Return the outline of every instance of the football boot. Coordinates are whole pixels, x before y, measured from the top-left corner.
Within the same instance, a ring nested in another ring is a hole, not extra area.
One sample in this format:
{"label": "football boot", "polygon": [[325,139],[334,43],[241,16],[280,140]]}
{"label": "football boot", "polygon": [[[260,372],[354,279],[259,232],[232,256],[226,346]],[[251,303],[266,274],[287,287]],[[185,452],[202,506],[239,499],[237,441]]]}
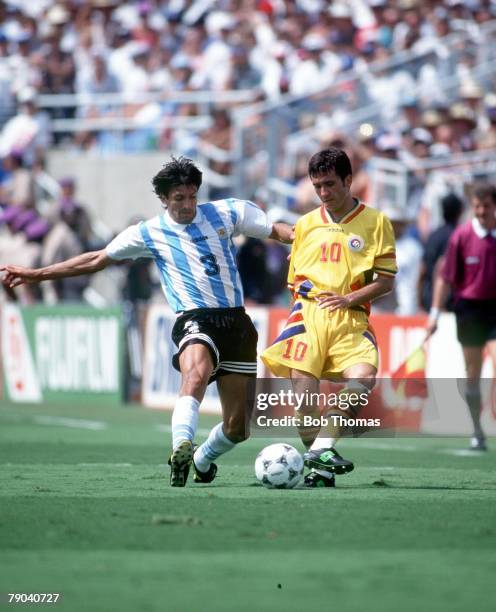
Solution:
{"label": "football boot", "polygon": [[183,440],[173,451],[168,461],[168,465],[171,467],[170,480],[171,487],[185,487],[193,457],[193,445],[191,441],[187,440]]}
{"label": "football boot", "polygon": [[320,469],[337,474],[342,474],[350,472],[354,469],[354,464],[350,461],[345,459],[333,448],[326,449],[309,450],[303,455],[305,465],[310,468]]}
{"label": "football boot", "polygon": [[331,477],[324,476],[313,470],[305,476],[303,483],[303,487],[308,488],[316,488],[331,487],[335,487],[335,478],[333,474]]}

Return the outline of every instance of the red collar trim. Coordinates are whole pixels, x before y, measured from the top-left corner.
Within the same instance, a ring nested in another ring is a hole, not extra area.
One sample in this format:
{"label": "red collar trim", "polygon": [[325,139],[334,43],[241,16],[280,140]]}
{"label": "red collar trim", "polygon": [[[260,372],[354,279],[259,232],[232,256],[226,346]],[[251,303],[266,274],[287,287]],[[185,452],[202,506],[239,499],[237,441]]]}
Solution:
{"label": "red collar trim", "polygon": [[329,224],[330,222],[328,216],[328,214],[324,205],[322,204],[320,208],[321,216],[324,223]]}
{"label": "red collar trim", "polygon": [[365,209],[365,205],[363,204],[359,204],[359,206],[348,213],[340,222],[341,224],[350,222],[353,219],[358,215]]}
{"label": "red collar trim", "polygon": [[[365,209],[365,205],[361,203],[355,198],[356,204],[351,211],[344,216],[340,221],[334,222],[340,224],[347,223],[353,219]],[[334,223],[330,214],[326,209],[323,203],[320,207],[320,212],[323,222],[327,224]]]}

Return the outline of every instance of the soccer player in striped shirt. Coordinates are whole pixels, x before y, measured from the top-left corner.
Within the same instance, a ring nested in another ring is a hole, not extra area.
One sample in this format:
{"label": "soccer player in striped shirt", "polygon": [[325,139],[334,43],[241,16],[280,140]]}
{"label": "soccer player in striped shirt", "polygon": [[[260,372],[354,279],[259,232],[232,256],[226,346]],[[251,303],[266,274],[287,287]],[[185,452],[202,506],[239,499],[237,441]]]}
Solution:
{"label": "soccer player in striped shirt", "polygon": [[[352,170],[349,158],[342,149],[330,148],[314,155],[309,161],[309,176],[322,205],[299,219],[296,225],[288,279],[295,301],[285,327],[273,344],[263,352],[261,358],[276,376],[291,377],[295,392],[318,395],[320,378],[343,379],[347,384],[341,395],[346,407],[345,397],[359,396],[366,399],[368,391],[374,386],[378,362],[377,342],[368,320],[371,300],[392,291],[396,269],[395,243],[391,223],[384,214],[363,204],[351,195]],[[313,469],[304,480],[306,487],[334,486],[334,475],[351,471],[353,463],[339,455],[334,447],[345,428],[339,424],[342,417],[354,418],[360,406],[350,402],[346,410],[332,409],[324,416],[329,417],[328,430],[319,434],[319,428],[300,427],[300,437],[309,450],[304,455],[306,465]],[[319,405],[303,406],[303,415],[320,416]]]}
{"label": "soccer player in striped shirt", "polygon": [[[243,291],[236,263],[236,251],[232,238],[239,234],[260,238],[272,238],[288,243],[294,238],[291,227],[283,223],[270,224],[264,212],[251,202],[232,198],[197,204],[197,193],[202,181],[202,173],[190,159],[173,157],[152,180],[153,188],[166,211],[147,221],[129,227],[115,237],[103,250],[85,253],[64,262],[38,269],[29,269],[16,266],[3,266],[0,270],[7,271],[3,283],[9,287],[96,272],[119,261],[145,257],[154,259],[159,271],[162,288],[170,306],[179,315],[171,335],[178,349],[173,358],[174,367],[181,372],[181,385],[172,416],[172,453],[169,460],[172,486],[184,487],[192,462],[195,482],[212,482],[217,470],[214,460],[248,437],[246,406],[246,394],[249,378],[256,376],[256,355],[257,331],[243,308]],[[194,451],[193,441],[197,426],[199,408],[208,384],[216,380],[221,401],[223,421],[213,428],[205,442]]]}

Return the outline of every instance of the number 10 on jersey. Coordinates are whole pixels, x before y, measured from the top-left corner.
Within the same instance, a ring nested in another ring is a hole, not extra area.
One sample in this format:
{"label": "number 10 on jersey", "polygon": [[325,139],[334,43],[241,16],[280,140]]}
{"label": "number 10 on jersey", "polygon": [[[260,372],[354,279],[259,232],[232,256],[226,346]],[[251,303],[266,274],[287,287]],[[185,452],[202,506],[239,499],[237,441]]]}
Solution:
{"label": "number 10 on jersey", "polygon": [[335,263],[340,261],[342,248],[340,243],[336,242],[328,243],[325,242],[320,245],[321,254],[320,261],[323,262],[331,262]]}
{"label": "number 10 on jersey", "polygon": [[[282,357],[285,359],[292,359],[295,361],[302,361],[304,357],[308,347],[307,342],[299,341],[295,344],[295,340],[296,339],[292,338],[286,341],[286,349]],[[296,345],[293,347],[294,344]]]}

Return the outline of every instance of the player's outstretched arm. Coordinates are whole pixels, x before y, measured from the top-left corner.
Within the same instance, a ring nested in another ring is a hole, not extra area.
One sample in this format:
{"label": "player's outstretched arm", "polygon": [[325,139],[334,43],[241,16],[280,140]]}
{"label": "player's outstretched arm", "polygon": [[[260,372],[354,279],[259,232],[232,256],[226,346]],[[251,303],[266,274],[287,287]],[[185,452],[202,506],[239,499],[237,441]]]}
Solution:
{"label": "player's outstretched arm", "polygon": [[23,284],[35,284],[46,280],[50,280],[93,273],[103,269],[109,265],[116,262],[107,255],[105,248],[103,250],[84,253],[65,261],[41,268],[28,268],[20,266],[8,265],[0,266],[0,272],[6,273],[1,282],[8,288],[13,288]]}
{"label": "player's outstretched arm", "polygon": [[270,239],[274,239],[284,243],[293,243],[295,236],[294,227],[282,222],[278,222],[273,224],[271,233],[269,236]]}

